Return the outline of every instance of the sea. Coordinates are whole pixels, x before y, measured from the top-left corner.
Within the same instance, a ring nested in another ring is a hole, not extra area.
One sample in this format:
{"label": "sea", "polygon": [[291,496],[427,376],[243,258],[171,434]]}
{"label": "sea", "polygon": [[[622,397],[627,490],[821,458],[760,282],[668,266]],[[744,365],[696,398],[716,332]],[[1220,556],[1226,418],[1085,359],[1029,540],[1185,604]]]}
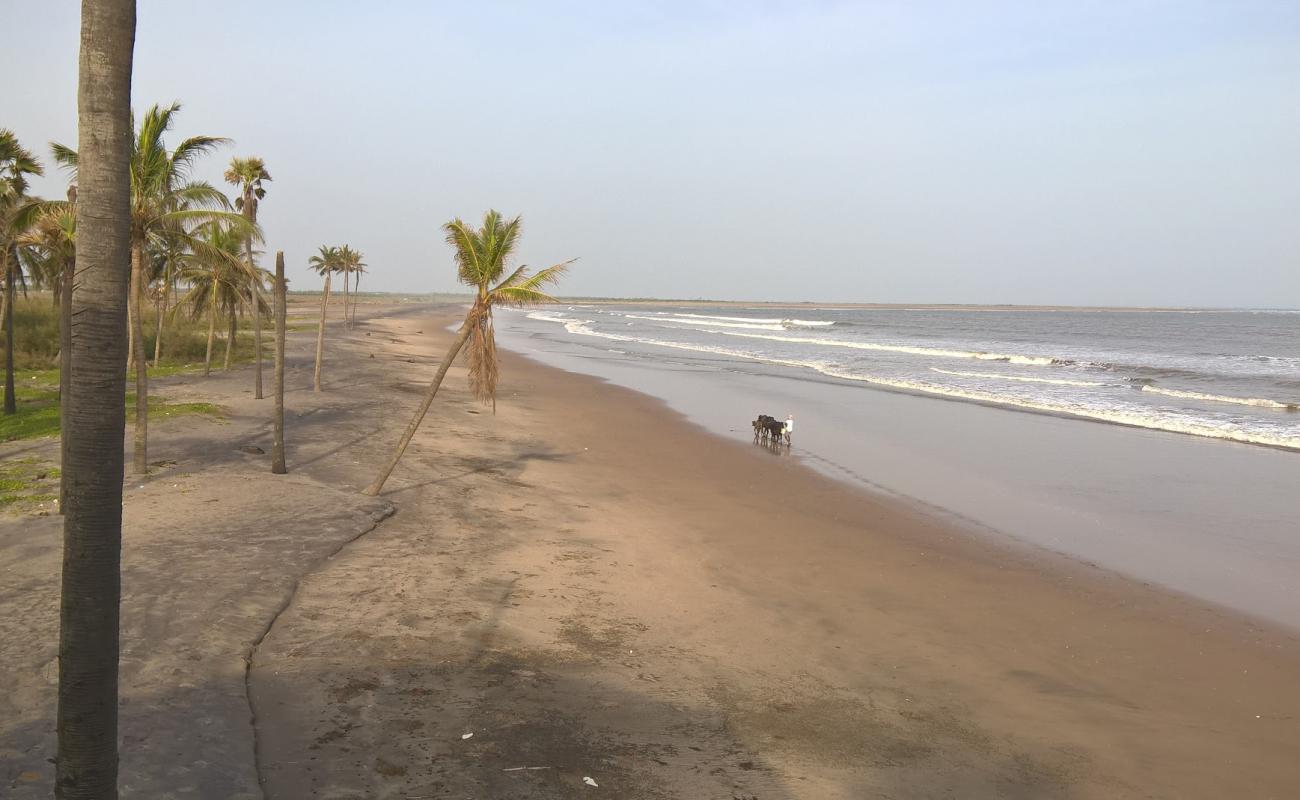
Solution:
{"label": "sea", "polygon": [[837,380],[1179,433],[1300,450],[1300,311],[1272,310],[1214,311],[1042,310],[886,308],[570,305],[528,312],[526,316],[629,358],[667,358],[695,353],[790,367]]}
{"label": "sea", "polygon": [[632,304],[570,304],[498,313],[498,340],[502,346],[554,367],[590,375],[656,397],[707,435],[748,445],[755,415],[795,416],[793,445],[776,451],[755,445],[756,457],[780,457],[950,520],[956,528],[1007,546],[1063,556],[1079,568],[1103,568],[1300,632],[1300,359],[1300,312],[1279,310],[1201,311],[1077,310]]}

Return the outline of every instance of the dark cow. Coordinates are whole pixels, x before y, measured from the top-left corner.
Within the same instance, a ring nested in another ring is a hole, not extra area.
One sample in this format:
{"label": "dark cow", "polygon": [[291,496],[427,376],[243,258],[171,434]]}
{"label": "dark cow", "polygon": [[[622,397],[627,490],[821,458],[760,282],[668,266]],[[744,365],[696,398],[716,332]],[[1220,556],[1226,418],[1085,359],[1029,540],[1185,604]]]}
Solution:
{"label": "dark cow", "polygon": [[769,415],[760,415],[752,423],[754,434],[755,443],[769,444],[788,443],[788,439],[785,435],[785,427],[783,422]]}

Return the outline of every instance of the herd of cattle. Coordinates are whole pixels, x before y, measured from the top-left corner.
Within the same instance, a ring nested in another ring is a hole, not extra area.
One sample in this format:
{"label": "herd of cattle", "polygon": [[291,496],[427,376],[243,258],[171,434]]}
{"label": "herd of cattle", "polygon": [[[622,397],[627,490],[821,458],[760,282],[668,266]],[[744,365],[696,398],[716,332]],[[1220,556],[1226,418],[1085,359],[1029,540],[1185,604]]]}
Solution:
{"label": "herd of cattle", "polygon": [[754,440],[756,444],[790,444],[790,431],[784,422],[768,415],[760,415],[752,423],[754,431]]}

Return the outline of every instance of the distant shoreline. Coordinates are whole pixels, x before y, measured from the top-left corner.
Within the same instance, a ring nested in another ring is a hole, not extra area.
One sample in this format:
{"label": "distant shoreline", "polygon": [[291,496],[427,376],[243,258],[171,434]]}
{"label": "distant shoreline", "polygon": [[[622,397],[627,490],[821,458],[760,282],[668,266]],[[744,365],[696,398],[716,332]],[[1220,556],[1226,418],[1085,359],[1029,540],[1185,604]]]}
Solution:
{"label": "distant shoreline", "polygon": [[[1149,306],[1098,306],[1055,304],[1005,304],[917,303],[859,303],[796,301],[765,301],[647,298],[574,297],[563,296],[556,298],[560,304],[671,306],[682,307],[721,307],[767,309],[818,309],[960,311],[1085,312],[1172,313],[1300,313],[1300,308],[1260,308]],[[398,297],[408,301],[470,302],[472,295],[441,292],[360,292],[356,296],[366,299],[390,301]],[[298,296],[320,296],[320,290],[298,290],[289,293]]]}

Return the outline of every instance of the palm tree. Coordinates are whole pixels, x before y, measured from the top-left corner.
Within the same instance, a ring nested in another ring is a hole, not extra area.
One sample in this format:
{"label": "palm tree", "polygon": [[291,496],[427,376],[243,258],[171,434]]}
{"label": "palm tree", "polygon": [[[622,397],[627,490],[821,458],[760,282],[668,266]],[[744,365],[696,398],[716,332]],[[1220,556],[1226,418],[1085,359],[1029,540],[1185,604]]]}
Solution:
{"label": "palm tree", "polygon": [[309,266],[324,278],[323,294],[318,332],[314,373],[314,390],[318,392],[322,390],[321,385],[321,377],[325,323],[331,285],[332,274],[340,269],[340,248],[321,245],[317,254],[310,257]]}
{"label": "palm tree", "polygon": [[353,286],[354,297],[353,301],[351,323],[355,325],[355,313],[357,304],[359,300],[359,286],[361,275],[367,273],[366,264],[359,263],[353,268],[356,275]]}
{"label": "palm tree", "polygon": [[226,369],[228,369],[237,313],[251,292],[252,274],[242,252],[245,248],[244,230],[216,221],[199,226],[191,240],[191,250],[182,256],[177,276],[191,286],[176,308],[188,308],[193,318],[198,319],[206,314],[209,322],[203,375],[210,375],[217,318],[224,315],[230,320],[230,331],[226,347]]}
{"label": "palm tree", "polygon": [[21,146],[15,134],[10,129],[0,129],[0,270],[3,274],[4,289],[3,306],[0,310],[5,334],[5,368],[4,411],[5,415],[17,413],[14,380],[14,310],[15,278],[19,270],[16,240],[29,225],[31,209],[36,201],[27,196],[28,176],[43,174],[43,168],[32,153]]}
{"label": "palm tree", "polygon": [[[167,150],[164,138],[181,106],[176,101],[166,108],[156,105],[146,112],[136,132],[131,157],[132,228],[131,233],[131,287],[129,297],[128,361],[134,364],[136,383],[136,413],[133,458],[133,473],[147,474],[148,381],[142,326],[142,311],[144,287],[144,259],[147,242],[152,237],[166,234],[184,236],[184,224],[221,219],[235,219],[248,226],[241,216],[224,211],[230,204],[225,195],[208,183],[190,179],[190,173],[197,159],[230,141],[221,137],[195,136],[182,141],[171,153]],[[79,161],[77,152],[56,143],[53,147],[56,159],[76,171]]]}
{"label": "palm tree", "polygon": [[82,0],[78,94],[79,146],[85,164],[80,173],[77,212],[79,284],[73,298],[71,379],[66,397],[68,423],[61,434],[68,440],[62,471],[69,490],[64,525],[58,670],[56,797],[62,800],[116,799],[119,626],[125,372],[125,346],[120,333],[126,321],[127,287],[125,267],[131,250],[131,132],[130,95],[135,23],[135,0]]}
{"label": "palm tree", "polygon": [[350,328],[349,313],[348,278],[354,272],[359,273],[365,266],[360,252],[352,250],[349,245],[344,244],[338,251],[338,268],[344,275],[344,323]]}
{"label": "palm tree", "polygon": [[[262,185],[263,181],[272,181],[261,157],[233,158],[223,177],[228,183],[240,187],[240,195],[235,200],[235,206],[251,224],[256,224],[258,207],[266,192]],[[262,380],[261,309],[261,286],[253,259],[251,236],[244,240],[250,275],[254,276],[250,286],[255,299],[253,303],[255,399],[263,399]]]}
{"label": "palm tree", "polygon": [[458,218],[443,226],[447,242],[453,249],[460,282],[475,288],[475,300],[454,341],[440,364],[425,396],[399,442],[393,456],[364,493],[377,496],[400,459],[427,412],[450,366],[466,342],[470,342],[468,362],[470,387],[478,400],[495,404],[498,371],[491,309],[496,305],[523,306],[556,302],[542,289],[558,280],[573,260],[552,266],[529,276],[526,264],[502,278],[518,244],[521,233],[521,217],[506,220],[494,209],[485,214],[482,226],[475,230]]}
{"label": "palm tree", "polygon": [[[175,290],[179,263],[188,246],[190,235],[183,220],[173,220],[154,234],[149,243],[154,262],[150,271],[149,283],[155,282],[159,284],[156,294],[157,311],[153,363],[155,368],[160,364],[163,347],[165,324],[171,304],[171,299]],[[176,210],[190,210],[187,206]]]}
{"label": "palm tree", "polygon": [[[59,328],[60,430],[66,430],[68,405],[63,399],[67,397],[71,373],[72,298],[76,261],[76,186],[68,188],[68,201],[44,203],[28,228],[18,241],[28,254],[34,278],[51,289],[55,303],[59,310]],[[67,493],[67,482],[61,478],[60,512],[66,507]],[[60,442],[61,452],[65,461],[69,438],[63,435]]]}

